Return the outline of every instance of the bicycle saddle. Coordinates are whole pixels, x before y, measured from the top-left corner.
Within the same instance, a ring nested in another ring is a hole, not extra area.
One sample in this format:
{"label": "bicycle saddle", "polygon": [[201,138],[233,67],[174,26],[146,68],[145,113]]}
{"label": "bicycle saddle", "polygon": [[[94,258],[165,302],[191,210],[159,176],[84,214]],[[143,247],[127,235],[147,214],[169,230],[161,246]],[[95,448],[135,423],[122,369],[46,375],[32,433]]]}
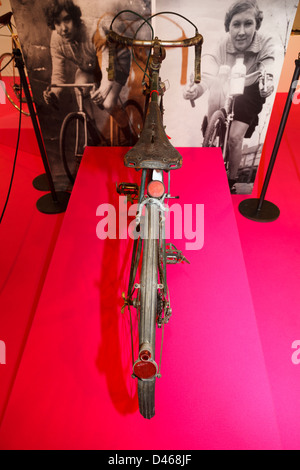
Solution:
{"label": "bicycle saddle", "polygon": [[12,12],[9,12],[1,16],[0,17],[0,25],[2,26],[6,26],[4,25],[10,24],[11,20],[11,18],[13,14]]}
{"label": "bicycle saddle", "polygon": [[165,133],[161,117],[160,110],[156,101],[151,101],[149,105],[148,111],[143,129],[139,140],[126,154],[124,158],[125,166],[137,169],[155,169],[166,170],[177,169],[182,166],[182,157],[178,151],[173,147]]}

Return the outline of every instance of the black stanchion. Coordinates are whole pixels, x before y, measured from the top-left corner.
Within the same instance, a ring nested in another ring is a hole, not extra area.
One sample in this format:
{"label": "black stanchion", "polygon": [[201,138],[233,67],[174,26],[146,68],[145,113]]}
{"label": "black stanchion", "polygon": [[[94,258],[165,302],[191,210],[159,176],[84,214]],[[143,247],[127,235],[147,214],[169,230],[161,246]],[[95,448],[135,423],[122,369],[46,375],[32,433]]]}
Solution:
{"label": "black stanchion", "polygon": [[48,214],[60,213],[65,211],[67,207],[70,196],[70,193],[63,191],[56,192],[49,166],[48,161],[39,127],[36,117],[35,112],[26,77],[21,52],[19,49],[15,49],[14,53],[16,65],[18,69],[22,86],[24,90],[25,95],[34,129],[46,174],[48,189],[50,193],[43,196],[36,202],[37,209],[41,212]]}
{"label": "black stanchion", "polygon": [[299,79],[300,71],[300,52],[295,62],[295,69],[289,91],[276,139],[263,185],[260,197],[258,198],[252,198],[242,201],[239,205],[239,210],[242,215],[251,220],[263,222],[268,222],[276,220],[280,214],[279,208],[271,202],[265,200],[266,193],[268,187],[278,151],[289,113],[295,89],[295,83]]}

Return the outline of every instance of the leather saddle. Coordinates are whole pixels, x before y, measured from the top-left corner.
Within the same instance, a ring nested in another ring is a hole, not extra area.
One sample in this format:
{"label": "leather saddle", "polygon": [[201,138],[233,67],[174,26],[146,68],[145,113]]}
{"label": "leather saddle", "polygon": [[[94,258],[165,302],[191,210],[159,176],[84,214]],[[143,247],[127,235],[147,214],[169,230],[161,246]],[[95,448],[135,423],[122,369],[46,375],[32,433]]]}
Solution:
{"label": "leather saddle", "polygon": [[144,126],[139,139],[135,145],[127,152],[124,158],[125,166],[137,169],[155,169],[168,171],[172,169],[179,169],[182,165],[182,157],[178,151],[173,146],[170,142],[164,130],[160,110],[157,102],[152,100],[149,104],[148,112],[146,117]]}

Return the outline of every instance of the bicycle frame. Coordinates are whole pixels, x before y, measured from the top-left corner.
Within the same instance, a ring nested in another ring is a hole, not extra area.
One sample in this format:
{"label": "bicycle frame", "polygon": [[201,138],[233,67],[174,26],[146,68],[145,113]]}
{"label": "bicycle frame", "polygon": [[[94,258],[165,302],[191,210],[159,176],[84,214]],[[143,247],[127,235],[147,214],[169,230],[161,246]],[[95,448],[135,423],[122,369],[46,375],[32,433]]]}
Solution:
{"label": "bicycle frame", "polygon": [[67,83],[63,83],[61,84],[51,84],[49,88],[62,88],[77,89],[78,93],[79,100],[78,102],[79,112],[83,112],[83,89],[93,88],[95,84],[91,83],[71,83],[65,84]]}

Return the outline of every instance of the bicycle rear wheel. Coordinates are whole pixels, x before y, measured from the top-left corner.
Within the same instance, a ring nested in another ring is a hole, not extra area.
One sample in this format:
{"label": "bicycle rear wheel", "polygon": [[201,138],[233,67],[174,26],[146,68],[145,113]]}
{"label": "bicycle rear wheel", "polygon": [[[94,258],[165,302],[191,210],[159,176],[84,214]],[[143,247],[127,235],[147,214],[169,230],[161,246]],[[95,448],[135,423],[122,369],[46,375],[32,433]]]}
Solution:
{"label": "bicycle rear wheel", "polygon": [[155,379],[146,381],[147,380],[141,381],[143,380],[138,379],[138,393],[139,409],[142,416],[147,419],[151,419],[155,414]]}
{"label": "bicycle rear wheel", "polygon": [[[12,53],[5,53],[0,56],[0,78],[4,84],[5,88],[4,91],[7,98],[15,108],[19,111],[21,111],[23,115],[30,116],[29,110],[23,90],[21,90],[19,71],[15,65],[14,57]],[[20,102],[22,99],[22,106],[20,106]]]}
{"label": "bicycle rear wheel", "polygon": [[85,148],[87,144],[87,125],[85,115],[74,112],[66,116],[62,124],[60,134],[60,153],[65,171],[71,183],[74,184],[75,180]]}
{"label": "bicycle rear wheel", "polygon": [[134,366],[134,370],[135,374],[138,378],[138,388],[139,410],[143,417],[150,420],[155,414],[155,385],[157,369],[157,365],[155,361],[155,339],[156,327],[158,280],[158,241],[159,219],[159,209],[154,204],[150,204],[147,209],[147,218],[148,226],[143,248],[142,263],[140,286],[140,311],[139,334],[139,357]]}

